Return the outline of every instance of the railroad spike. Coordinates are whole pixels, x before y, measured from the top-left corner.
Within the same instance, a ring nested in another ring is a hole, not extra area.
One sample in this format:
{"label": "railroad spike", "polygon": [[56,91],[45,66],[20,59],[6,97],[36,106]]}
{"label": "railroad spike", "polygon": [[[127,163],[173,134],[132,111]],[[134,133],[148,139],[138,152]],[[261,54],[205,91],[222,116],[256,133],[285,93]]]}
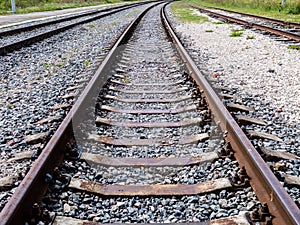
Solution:
{"label": "railroad spike", "polygon": [[257,224],[270,225],[274,224],[272,222],[273,217],[270,215],[269,210],[267,203],[263,203],[260,208],[260,209],[255,208],[250,214],[250,218],[253,223],[254,221],[254,224],[259,223]]}
{"label": "railroad spike", "polygon": [[260,212],[262,221],[266,221],[266,218],[271,216],[270,215],[270,214],[268,206],[266,202],[265,202],[261,205]]}
{"label": "railroad spike", "polygon": [[76,159],[80,158],[80,154],[81,155],[77,148],[73,146],[74,144],[69,142],[66,144],[65,153],[66,151],[66,156],[69,158]]}
{"label": "railroad spike", "polygon": [[247,176],[246,170],[244,166],[242,166],[242,167],[238,173],[239,177],[241,181],[241,182],[245,183],[245,180],[250,178],[248,176],[248,174]]}
{"label": "railroad spike", "polygon": [[268,220],[266,221],[266,225],[272,225],[273,224],[272,221],[272,217],[268,218]]}
{"label": "railroad spike", "polygon": [[227,156],[225,149],[222,148],[218,153],[218,156],[221,158],[226,158]]}
{"label": "railroad spike", "polygon": [[53,178],[56,179],[60,179],[62,176],[58,167],[55,167],[54,169]]}
{"label": "railroad spike", "polygon": [[223,148],[221,149],[219,153],[218,153],[220,158],[228,158],[233,159],[234,157],[234,152],[230,143],[231,142],[227,142],[226,145],[225,149]]}
{"label": "railroad spike", "polygon": [[40,207],[38,203],[34,203],[32,206],[32,213],[30,217],[29,224],[32,225],[37,224],[39,221],[41,217],[41,211]]}
{"label": "railroad spike", "polygon": [[209,108],[204,115],[204,120],[210,119],[209,120],[212,118],[211,115],[211,111]]}
{"label": "railroad spike", "polygon": [[41,211],[39,206],[38,203],[34,203],[32,207],[32,215],[35,216],[40,216],[41,215]]}
{"label": "railroad spike", "polygon": [[234,151],[230,142],[227,142],[227,144],[225,150],[228,155],[230,155],[234,153]]}
{"label": "railroad spike", "polygon": [[49,224],[53,219],[52,217],[51,219],[50,213],[47,209],[45,210],[43,210],[41,214],[41,219],[45,224]]}
{"label": "railroad spike", "polygon": [[240,182],[240,180],[238,174],[235,174],[232,178],[231,180],[234,186],[238,186]]}
{"label": "railroad spike", "polygon": [[261,220],[260,213],[259,215],[259,210],[256,208],[251,212],[250,217],[251,221],[254,222],[260,222]]}
{"label": "railroad spike", "polygon": [[22,172],[19,172],[18,175],[17,179],[20,180],[22,180],[25,176],[26,175]]}
{"label": "railroad spike", "polygon": [[266,202],[264,203],[263,204],[261,208],[261,212],[265,214],[270,214],[269,211],[269,209],[267,203]]}
{"label": "railroad spike", "polygon": [[38,148],[31,156],[31,160],[36,160],[41,153],[42,152],[42,148]]}
{"label": "railroad spike", "polygon": [[69,183],[70,179],[62,174],[58,167],[55,167],[54,170],[53,176],[53,180],[57,180],[66,185],[70,184]]}
{"label": "railroad spike", "polygon": [[233,186],[238,187],[242,187],[251,185],[250,184],[250,178],[248,176],[244,167],[242,167],[239,171],[238,173],[234,174],[234,175],[231,180]]}

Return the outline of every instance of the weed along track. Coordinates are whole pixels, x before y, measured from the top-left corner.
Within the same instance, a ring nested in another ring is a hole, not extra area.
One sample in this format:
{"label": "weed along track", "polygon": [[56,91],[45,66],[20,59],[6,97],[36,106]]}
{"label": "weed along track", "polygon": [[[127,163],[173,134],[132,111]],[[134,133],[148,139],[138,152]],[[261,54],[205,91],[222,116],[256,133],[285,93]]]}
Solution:
{"label": "weed along track", "polygon": [[200,11],[213,17],[219,18],[225,21],[235,23],[261,31],[266,33],[272,35],[278,36],[285,41],[293,41],[297,44],[300,40],[300,36],[299,31],[300,23],[287,22],[275,19],[269,18],[248,14],[215,8],[208,9],[200,7],[196,7],[192,6],[194,8]]}
{"label": "weed along track", "polygon": [[111,49],[78,99],[34,164],[10,200],[1,213],[1,224],[22,224],[26,221],[31,224],[45,223],[64,224],[138,223],[203,224],[299,224],[299,210],[237,124],[195,65],[175,35],[164,13],[165,3],[157,3],[146,9],[130,25]]}
{"label": "weed along track", "polygon": [[[246,19],[247,17],[257,19],[263,21],[263,22],[273,24],[273,26],[275,25],[280,26],[283,28],[289,29],[293,28],[296,29],[300,28],[300,24],[296,22],[292,22],[275,19],[271,18],[254,15],[249,14],[245,13],[236,12],[231,10],[227,10],[218,8],[210,8],[212,9],[219,10],[225,12],[232,13],[233,15],[235,14],[240,16],[244,16]],[[293,31],[296,32],[298,31]]]}

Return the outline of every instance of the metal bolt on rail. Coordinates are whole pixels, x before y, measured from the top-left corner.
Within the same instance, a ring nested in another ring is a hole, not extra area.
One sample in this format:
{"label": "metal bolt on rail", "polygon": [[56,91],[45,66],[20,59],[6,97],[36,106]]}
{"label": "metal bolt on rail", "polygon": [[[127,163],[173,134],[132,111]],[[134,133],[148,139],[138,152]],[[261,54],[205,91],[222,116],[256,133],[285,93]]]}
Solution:
{"label": "metal bolt on rail", "polygon": [[73,147],[75,146],[71,146],[73,145],[69,142],[70,143],[67,143],[65,150],[65,154],[67,158],[74,159],[79,159],[81,155],[80,151],[79,151],[75,148]]}
{"label": "metal bolt on rail", "polygon": [[222,158],[228,158],[233,159],[234,157],[234,152],[230,143],[231,142],[227,142],[226,145],[225,149],[223,148],[219,151],[221,152],[218,152],[219,157]]}
{"label": "metal bolt on rail", "polygon": [[32,207],[32,212],[29,222],[29,224],[36,224],[40,221],[41,215],[41,211],[40,207],[38,203],[34,203]]}
{"label": "metal bolt on rail", "polygon": [[249,179],[248,174],[247,176],[246,170],[244,166],[242,166],[242,167],[238,173],[239,177],[242,183],[243,182],[244,183],[246,179]]}
{"label": "metal bolt on rail", "polygon": [[265,221],[267,225],[268,224],[272,224],[272,217],[269,211],[269,208],[267,203],[265,201],[261,206],[260,211],[261,217],[261,221]]}
{"label": "metal bolt on rail", "polygon": [[259,210],[256,208],[251,212],[250,217],[252,222],[259,222],[260,221],[260,217]]}
{"label": "metal bolt on rail", "polygon": [[50,212],[47,210],[43,210],[41,216],[41,221],[42,221],[46,224],[50,224],[53,220],[55,218],[51,218]]}
{"label": "metal bolt on rail", "polygon": [[243,167],[237,172],[239,173],[234,174],[234,175],[231,180],[232,184],[232,186],[237,187],[241,187],[250,186],[250,179],[246,172],[245,168]]}
{"label": "metal bolt on rail", "polygon": [[272,216],[269,212],[268,206],[267,203],[263,203],[260,208],[260,209],[255,208],[250,214],[250,218],[251,222],[256,225],[270,225],[274,224],[272,222],[273,217]]}

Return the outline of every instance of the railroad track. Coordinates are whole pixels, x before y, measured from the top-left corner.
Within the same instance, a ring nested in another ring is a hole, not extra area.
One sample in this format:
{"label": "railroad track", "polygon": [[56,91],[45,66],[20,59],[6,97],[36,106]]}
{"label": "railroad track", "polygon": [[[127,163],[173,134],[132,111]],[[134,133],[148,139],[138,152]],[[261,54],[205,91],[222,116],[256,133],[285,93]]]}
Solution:
{"label": "railroad track", "polygon": [[287,39],[298,42],[300,41],[300,36],[299,32],[300,24],[298,23],[287,22],[270,18],[263,17],[259,16],[236,12],[228,10],[225,10],[217,8],[206,8],[189,5],[192,7],[202,12],[214,17],[220,18],[223,20],[243,25],[244,26],[253,28],[271,34],[287,38]]}
{"label": "railroad track", "polygon": [[[0,212],[5,204],[21,181],[23,176],[34,161],[38,152],[42,149],[59,125],[85,86],[88,82],[111,47],[117,39],[139,12],[146,6],[142,5],[135,8],[129,9],[107,17],[85,24],[79,26],[29,46],[25,47],[14,53],[1,57],[1,99],[0,101],[2,113],[1,122],[1,132],[0,143],[3,153],[0,161],[2,166],[0,181]],[[17,151],[22,155],[28,158],[21,161],[16,160],[10,161],[9,158],[13,157]],[[19,121],[24,125],[19,124],[10,128],[6,125],[16,122],[15,113],[20,113]],[[30,106],[32,101],[39,106],[33,114]],[[12,138],[10,131],[11,128],[15,130]],[[35,90],[43,95],[35,95]],[[23,126],[30,126],[22,131]],[[7,109],[12,109],[8,115]],[[75,39],[80,39],[80,43]],[[11,74],[21,74],[16,76]],[[41,97],[47,95],[46,98]]]}
{"label": "railroad track", "polygon": [[24,26],[24,25],[13,28],[5,29],[0,30],[0,55],[3,55],[28,45],[64,31],[78,25],[90,22],[119,12],[130,8],[149,3],[152,1],[148,2],[145,2],[129,4],[104,9],[100,10],[94,10],[69,16],[43,22],[31,24]]}
{"label": "railroad track", "polygon": [[[211,219],[212,223],[241,224],[259,223],[264,224],[299,224],[299,210],[226,109],[179,42],[159,5],[151,7],[136,19],[112,48],[79,98],[56,132],[43,150],[23,181],[1,213],[1,224],[22,224],[26,221],[34,224],[41,220],[58,224],[72,223],[79,224],[89,219],[101,223],[137,222],[142,223],[174,223],[201,222]],[[251,212],[240,215],[247,207]],[[133,171],[128,178],[128,169]],[[160,24],[160,14],[164,25]],[[211,174],[205,174],[207,169]],[[246,195],[246,199],[239,196]],[[235,203],[231,202],[234,197]]]}
{"label": "railroad track", "polygon": [[218,10],[230,13],[237,14],[242,16],[254,18],[271,23],[272,24],[280,25],[281,27],[289,29],[290,28],[298,29],[300,28],[300,24],[299,23],[286,21],[261,16],[244,13],[234,11],[230,10],[223,9],[214,7],[208,7],[206,8]]}

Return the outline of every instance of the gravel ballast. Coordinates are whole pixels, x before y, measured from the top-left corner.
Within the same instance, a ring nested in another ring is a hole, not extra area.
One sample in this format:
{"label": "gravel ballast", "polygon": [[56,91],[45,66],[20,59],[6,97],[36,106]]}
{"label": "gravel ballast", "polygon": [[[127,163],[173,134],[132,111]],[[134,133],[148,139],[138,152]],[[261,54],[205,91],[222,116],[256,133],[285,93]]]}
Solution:
{"label": "gravel ballast", "polygon": [[[108,191],[113,186],[104,186],[105,192],[104,196],[97,196],[87,190],[78,190],[70,184],[68,189],[58,181],[49,186],[49,190],[40,207],[58,216],[63,216],[103,223],[176,223],[198,222],[236,215],[243,211],[252,210],[260,205],[251,187],[242,187],[238,189],[220,190],[210,193],[198,194],[190,196],[164,196],[159,197],[151,196],[142,196],[135,192],[130,192],[130,197],[115,197],[110,195]],[[228,159],[218,159],[205,163],[192,166],[158,166],[154,167],[140,166],[113,167],[92,164],[88,161],[65,160],[61,168],[62,174],[77,179],[95,181],[103,185],[131,185],[136,184],[140,185],[155,184],[196,184],[222,177],[230,178],[240,169],[236,161]],[[134,58],[128,65],[124,65],[125,70],[122,74],[128,77],[127,83],[147,83],[160,79],[160,83],[169,82],[168,77],[170,61],[174,62],[174,68],[179,71],[180,59],[174,60],[175,50],[169,47],[170,42],[166,39],[159,16],[159,6],[150,10],[142,20],[124,52],[128,58]],[[225,143],[219,136],[213,141],[213,134],[211,139],[190,145],[184,143],[181,147],[174,143],[141,146],[135,145],[131,146],[126,144],[119,146],[93,143],[89,145],[83,138],[85,145],[81,145],[76,138],[76,148],[85,152],[113,157],[121,157],[126,161],[126,157],[137,158],[169,157],[190,156],[197,153],[216,151],[225,147]],[[140,128],[116,126],[98,125],[96,132],[92,132],[92,134],[119,139],[126,138],[141,138],[137,140],[165,137],[175,138],[186,135],[197,134],[215,129],[213,123],[200,125],[176,128]],[[143,121],[149,121],[149,115],[145,116],[139,115],[130,116],[108,112],[101,114],[101,107],[97,106],[96,115],[116,121],[127,122],[139,122],[141,117]],[[143,67],[151,72],[151,78],[147,77],[143,79],[143,74],[140,69],[136,70],[130,63],[134,64],[136,59]],[[176,117],[169,116],[167,112],[163,117],[159,114],[152,115],[151,121],[160,122],[162,118],[170,122]],[[139,108],[152,109],[153,104],[137,103],[131,103],[126,106]],[[126,99],[136,99],[135,95],[126,94],[110,91],[111,95]],[[99,105],[112,105],[113,101],[101,100],[101,96],[105,96],[108,89],[104,88],[100,96]],[[146,94],[138,98],[160,98],[151,94]],[[161,94],[162,99],[170,98],[178,95]],[[92,130],[93,121],[82,128]],[[159,72],[163,67],[165,71],[165,76],[161,78]],[[187,118],[196,114],[182,113]],[[124,85],[123,89],[129,90],[131,86]],[[194,87],[190,85],[189,90],[195,92]],[[166,57],[160,58],[163,51]],[[169,88],[162,86],[162,90]],[[172,103],[173,107],[179,103]],[[132,73],[126,73],[127,69]],[[159,89],[154,87],[150,90]]]}
{"label": "gravel ballast", "polygon": [[[200,24],[192,23],[181,23],[172,16],[172,23],[176,26],[176,32],[180,36],[183,43],[196,63],[213,87],[221,87],[228,94],[233,95],[237,98],[226,100],[228,99],[222,99],[225,104],[232,102],[245,105],[252,108],[254,112],[233,112],[234,115],[242,114],[247,116],[264,120],[267,124],[266,126],[250,125],[242,127],[246,132],[254,130],[267,133],[279,137],[283,141],[278,141],[256,138],[252,138],[252,142],[255,148],[267,148],[271,150],[285,151],[300,156],[300,92],[300,65],[298,61],[300,55],[299,51],[295,50],[289,49],[289,45],[294,43],[285,41],[281,38],[271,36],[234,24],[221,23],[217,20],[209,17],[210,22],[205,22]],[[299,160],[292,160],[282,162],[287,166],[277,173],[285,173],[298,176]],[[293,199],[299,202],[300,196],[299,187],[285,188]],[[232,30],[237,30],[242,32],[241,37],[231,37]],[[203,16],[207,16],[195,10],[194,13]],[[273,169],[275,162],[268,162]],[[169,9],[169,16],[171,16]]]}
{"label": "gravel ballast", "polygon": [[[55,131],[71,107],[73,103],[80,94],[113,42],[136,16],[140,10],[148,6],[139,6],[139,7],[131,9],[85,24],[76,27],[14,52],[0,58],[0,92],[1,118],[0,122],[1,128],[0,142],[1,154],[0,159],[1,163],[0,178],[8,176],[20,176],[13,186],[18,186],[24,176],[29,169],[32,162],[31,160],[26,160],[19,162],[8,162],[6,161],[19,153],[26,152],[34,150],[38,152],[43,149],[47,141]],[[30,144],[26,141],[30,135],[35,135],[41,133],[45,133],[44,137],[36,143]],[[0,192],[1,202],[0,208],[2,209],[6,202],[8,197],[14,192],[15,188],[8,192]],[[39,121],[49,117],[56,118],[45,122],[39,124]]]}
{"label": "gravel ballast", "polygon": [[[191,44],[187,47],[192,51],[192,56],[197,60],[200,67],[205,73],[211,75],[217,73],[225,75],[217,78],[219,83],[240,90],[240,95],[246,93],[254,95],[261,95],[265,97],[264,101],[269,104],[283,110],[290,123],[299,124],[300,120],[300,92],[300,77],[298,76],[300,72],[300,65],[297,61],[300,53],[296,50],[288,50],[288,43],[274,40],[268,36],[259,33],[249,29],[245,29],[240,26],[232,24],[219,24],[212,22],[216,20],[211,19],[211,22],[207,22],[199,24],[193,23],[181,23],[176,26],[177,32],[182,34],[182,38]],[[233,29],[238,30],[243,30],[243,35],[240,37],[229,37]]]}

